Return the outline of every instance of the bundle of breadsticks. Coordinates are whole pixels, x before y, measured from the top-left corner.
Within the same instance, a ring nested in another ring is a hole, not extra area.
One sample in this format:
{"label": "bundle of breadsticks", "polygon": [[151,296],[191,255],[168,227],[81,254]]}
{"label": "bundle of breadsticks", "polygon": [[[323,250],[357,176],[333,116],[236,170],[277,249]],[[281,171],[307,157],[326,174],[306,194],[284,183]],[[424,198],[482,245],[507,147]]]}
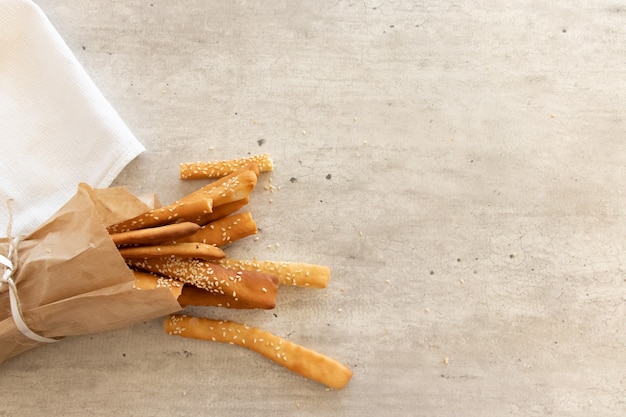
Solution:
{"label": "bundle of breadsticks", "polygon": [[9,227],[6,237],[0,238],[0,333],[0,364],[31,349],[50,343],[56,343],[67,337],[111,331],[161,317],[179,311],[181,307],[176,295],[167,288],[154,288],[144,291],[136,291],[135,278],[104,226],[144,211],[147,205],[123,187],[96,189],[80,183],[75,195],[45,222],[27,236],[13,235]]}
{"label": "bundle of breadsticks", "polygon": [[[268,154],[226,161],[184,163],[180,165],[180,179],[213,179],[208,184],[166,206],[148,210],[138,215],[108,226],[107,231],[134,274],[136,289],[171,288],[181,306],[210,306],[241,309],[274,309],[279,285],[325,288],[329,280],[331,271],[325,266],[302,263],[232,259],[227,256],[224,246],[257,233],[257,226],[250,212],[245,210],[261,172],[273,171],[273,164]],[[257,328],[250,327],[245,324],[173,313],[164,321],[164,329],[168,334],[191,338],[235,344],[256,352],[296,373],[332,388],[341,388],[350,380],[352,373],[346,366],[332,359]]]}

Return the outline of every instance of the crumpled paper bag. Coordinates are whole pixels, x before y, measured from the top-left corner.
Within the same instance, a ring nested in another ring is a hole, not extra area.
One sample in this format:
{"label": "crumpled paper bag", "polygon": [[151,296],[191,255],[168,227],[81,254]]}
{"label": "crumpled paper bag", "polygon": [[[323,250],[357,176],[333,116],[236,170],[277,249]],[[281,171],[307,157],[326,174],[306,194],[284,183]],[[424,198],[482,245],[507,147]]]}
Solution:
{"label": "crumpled paper bag", "polygon": [[[95,190],[81,183],[76,194],[56,213],[35,231],[19,241],[17,248],[18,264],[13,276],[17,287],[24,319],[29,328],[41,336],[55,338],[109,331],[160,317],[182,309],[176,300],[177,295],[167,288],[157,288],[150,290],[138,290],[134,288],[134,276],[121,256],[106,230],[105,225],[133,216],[145,210],[146,206],[124,188],[118,187],[109,189]],[[10,311],[8,289],[5,285],[0,290],[0,363],[41,344],[24,336],[16,327]],[[0,253],[7,255],[8,242],[6,238],[0,245]]]}

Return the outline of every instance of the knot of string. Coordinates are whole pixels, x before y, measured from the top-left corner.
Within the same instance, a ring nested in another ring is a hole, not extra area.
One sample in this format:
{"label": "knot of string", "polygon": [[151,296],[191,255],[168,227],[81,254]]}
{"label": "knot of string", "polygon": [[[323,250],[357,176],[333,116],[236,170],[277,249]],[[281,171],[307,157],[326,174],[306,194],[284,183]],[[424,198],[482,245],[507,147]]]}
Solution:
{"label": "knot of string", "polygon": [[4,267],[4,271],[0,280],[0,291],[4,286],[8,287],[11,311],[12,317],[17,329],[25,336],[34,341],[42,343],[50,343],[57,342],[59,339],[48,338],[40,335],[31,330],[25,322],[23,317],[20,300],[18,294],[17,287],[13,278],[14,271],[17,270],[18,262],[17,247],[20,239],[11,237],[12,219],[12,213],[10,199],[7,203],[9,210],[9,220],[7,230],[8,248],[7,255],[0,254],[0,264]]}

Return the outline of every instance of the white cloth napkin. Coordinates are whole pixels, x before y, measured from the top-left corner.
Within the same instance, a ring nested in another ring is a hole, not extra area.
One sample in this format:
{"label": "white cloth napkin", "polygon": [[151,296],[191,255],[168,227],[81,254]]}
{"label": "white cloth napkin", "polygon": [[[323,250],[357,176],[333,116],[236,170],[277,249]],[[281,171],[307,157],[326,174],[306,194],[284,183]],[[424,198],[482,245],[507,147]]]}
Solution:
{"label": "white cloth napkin", "polygon": [[0,237],[5,236],[8,223],[7,199],[12,199],[13,218],[12,235],[26,234],[34,230],[75,194],[79,182],[85,182],[96,188],[109,186],[122,169],[133,159],[145,150],[84,70],[61,37],[41,10],[30,0],[0,0]]}

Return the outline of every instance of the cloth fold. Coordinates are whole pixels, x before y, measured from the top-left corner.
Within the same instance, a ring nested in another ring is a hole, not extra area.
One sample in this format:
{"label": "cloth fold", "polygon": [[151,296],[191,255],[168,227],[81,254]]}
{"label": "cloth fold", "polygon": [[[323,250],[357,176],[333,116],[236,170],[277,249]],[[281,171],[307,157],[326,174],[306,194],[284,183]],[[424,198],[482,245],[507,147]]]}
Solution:
{"label": "cloth fold", "polygon": [[[0,213],[7,213],[5,201],[13,200],[13,231],[14,235],[30,233],[53,214],[75,193],[77,184],[83,182],[95,188],[107,187],[127,164],[145,150],[121,118],[94,83],[40,8],[30,0],[0,0],[0,145],[2,149],[0,156]],[[0,235],[4,235],[8,222],[8,215],[0,215]]]}

